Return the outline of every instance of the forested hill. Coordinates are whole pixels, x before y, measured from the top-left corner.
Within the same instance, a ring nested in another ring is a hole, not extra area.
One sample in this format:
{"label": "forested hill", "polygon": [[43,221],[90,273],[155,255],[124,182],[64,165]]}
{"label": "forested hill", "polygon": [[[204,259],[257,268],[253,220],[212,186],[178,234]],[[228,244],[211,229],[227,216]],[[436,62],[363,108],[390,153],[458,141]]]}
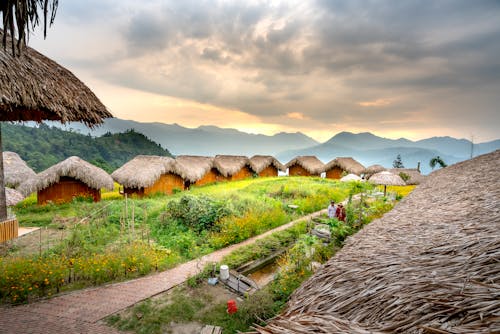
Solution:
{"label": "forested hill", "polygon": [[108,133],[96,138],[75,132],[64,131],[55,127],[50,127],[44,124],[37,127],[30,127],[16,124],[2,123],[3,150],[17,152],[37,173],[73,155],[77,156],[100,167],[109,172],[113,171],[137,155],[142,154],[150,155],[171,156],[170,152],[140,133],[130,129],[123,133]]}

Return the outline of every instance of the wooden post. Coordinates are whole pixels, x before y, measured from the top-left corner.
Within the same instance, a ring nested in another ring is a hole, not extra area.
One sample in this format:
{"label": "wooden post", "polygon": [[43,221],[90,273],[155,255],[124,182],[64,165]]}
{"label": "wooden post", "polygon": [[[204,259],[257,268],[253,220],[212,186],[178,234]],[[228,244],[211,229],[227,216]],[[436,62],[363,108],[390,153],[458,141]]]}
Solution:
{"label": "wooden post", "polygon": [[4,180],[4,172],[3,155],[2,140],[1,125],[1,121],[0,123],[0,222],[5,221],[7,218],[7,213],[6,198]]}
{"label": "wooden post", "polygon": [[42,228],[40,228],[39,231],[39,256],[41,256],[42,250]]}

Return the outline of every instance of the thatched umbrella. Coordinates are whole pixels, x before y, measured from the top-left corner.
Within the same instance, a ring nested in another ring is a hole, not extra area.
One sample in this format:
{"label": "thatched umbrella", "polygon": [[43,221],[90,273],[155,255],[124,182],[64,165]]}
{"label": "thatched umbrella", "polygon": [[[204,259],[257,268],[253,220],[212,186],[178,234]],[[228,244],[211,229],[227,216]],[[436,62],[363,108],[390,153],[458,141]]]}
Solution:
{"label": "thatched umbrella", "polygon": [[363,181],[363,179],[359,176],[355,174],[348,174],[340,179],[341,182],[358,181]]}
{"label": "thatched umbrella", "polygon": [[[41,122],[45,120],[57,120],[63,123],[72,121],[81,122],[90,127],[103,123],[103,118],[112,117],[106,108],[85,84],[78,79],[68,70],[29,47],[25,47],[20,55],[13,56],[11,43],[6,43],[5,47],[0,49],[0,122],[5,121],[15,122],[32,121]],[[0,154],[0,222],[7,217],[3,174],[3,154]],[[0,152],[1,150],[1,132],[0,128]],[[3,32],[0,31],[0,36],[3,40]]]}
{"label": "thatched umbrella", "polygon": [[384,185],[384,196],[386,196],[386,189],[387,185],[403,186],[406,185],[406,184],[402,178],[398,175],[396,175],[387,171],[383,171],[373,175],[369,178],[369,182],[379,185]]}
{"label": "thatched umbrella", "polygon": [[11,188],[6,187],[5,189],[6,193],[6,205],[9,206],[13,206],[24,199],[24,196],[18,191]]}
{"label": "thatched umbrella", "polygon": [[3,153],[4,174],[5,186],[13,188],[17,188],[23,183],[37,176],[36,174],[27,164],[17,153],[7,151]]}

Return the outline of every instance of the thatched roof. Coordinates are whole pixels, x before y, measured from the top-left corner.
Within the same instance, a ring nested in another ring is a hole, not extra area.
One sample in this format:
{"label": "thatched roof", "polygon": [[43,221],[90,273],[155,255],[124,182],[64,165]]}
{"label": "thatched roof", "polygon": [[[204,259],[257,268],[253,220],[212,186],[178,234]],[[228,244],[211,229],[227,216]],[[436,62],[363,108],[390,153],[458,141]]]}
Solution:
{"label": "thatched roof", "polygon": [[402,178],[400,176],[387,171],[382,171],[371,176],[368,180],[370,182],[379,185],[389,185],[402,186],[406,184]]}
{"label": "thatched roof", "polygon": [[325,166],[317,157],[313,156],[298,156],[293,159],[286,164],[284,168],[288,168],[296,164],[297,164],[302,167],[307,171],[312,174],[318,175],[325,171]]}
{"label": "thatched roof", "polygon": [[225,177],[231,176],[241,170],[245,165],[252,169],[248,157],[244,156],[222,155],[217,155],[214,159],[214,167]]}
{"label": "thatched roof", "polygon": [[3,152],[4,172],[4,177],[5,185],[9,187],[16,188],[26,181],[32,178],[36,177],[36,174],[17,153],[7,151]]}
{"label": "thatched roof", "polygon": [[355,174],[348,174],[340,179],[340,181],[344,182],[353,181],[364,181],[361,177]]}
{"label": "thatched roof", "polygon": [[365,176],[365,178],[369,178],[370,176],[379,172],[386,171],[386,168],[380,165],[376,164],[375,164],[366,168],[364,172]]}
{"label": "thatched roof", "polygon": [[[69,71],[58,64],[29,47],[25,48],[20,56],[13,57],[9,41],[6,49],[0,47],[0,121],[28,121],[57,120],[64,123],[73,121],[82,122],[89,126],[102,123],[103,118],[113,117],[89,88],[84,84]],[[0,30],[0,39],[4,35]]]}
{"label": "thatched roof", "polygon": [[399,175],[400,173],[404,173],[408,175],[410,177],[406,182],[407,185],[417,185],[421,183],[425,180],[426,176],[421,174],[419,170],[415,168],[416,169],[404,168],[393,168],[388,170],[392,173]]}
{"label": "thatched roof", "polygon": [[164,174],[171,172],[172,173],[177,173],[174,164],[174,159],[168,157],[160,156],[138,155],[118,169],[114,171],[111,175],[114,180],[125,187],[130,188],[143,188],[151,186]]}
{"label": "thatched roof", "polygon": [[365,171],[365,167],[351,157],[337,157],[325,165],[325,166],[324,170],[327,171],[335,167],[338,167],[343,170],[349,172],[347,173],[359,175],[363,173]]}
{"label": "thatched roof", "polygon": [[175,160],[175,169],[177,174],[181,176],[184,180],[188,180],[189,182],[194,183],[203,177],[206,173],[210,171],[213,166],[214,157],[196,156],[183,155],[181,156],[177,156]]}
{"label": "thatched roof", "polygon": [[283,313],[269,322],[265,328],[257,328],[260,333],[454,333],[500,333],[498,313],[500,309],[500,168],[500,150],[434,172],[417,188],[391,211],[368,225],[357,234],[347,239],[345,246],[297,290],[293,293]]}
{"label": "thatched roof", "polygon": [[6,205],[9,206],[13,206],[24,199],[24,197],[19,191],[9,188],[5,188],[6,196]]}
{"label": "thatched roof", "polygon": [[251,164],[253,170],[257,173],[259,173],[263,170],[271,165],[273,165],[277,170],[282,171],[286,171],[286,169],[283,164],[282,164],[275,158],[271,156],[267,155],[268,156],[260,155],[254,155],[254,156],[250,158],[250,166]]}
{"label": "thatched roof", "polygon": [[75,156],[72,156],[61,162],[48,168],[40,173],[34,178],[22,184],[19,189],[22,193],[27,194],[42,190],[56,183],[58,183],[61,177],[70,177],[79,180],[91,188],[96,189],[105,188],[109,190],[113,190],[113,180],[109,174],[100,168],[95,166],[80,158]]}

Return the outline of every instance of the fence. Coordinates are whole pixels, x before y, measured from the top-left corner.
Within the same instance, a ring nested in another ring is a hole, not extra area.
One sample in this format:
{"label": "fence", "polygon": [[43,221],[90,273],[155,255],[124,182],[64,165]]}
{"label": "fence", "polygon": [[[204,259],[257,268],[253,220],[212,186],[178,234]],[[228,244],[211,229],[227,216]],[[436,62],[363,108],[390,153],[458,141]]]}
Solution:
{"label": "fence", "polygon": [[0,243],[17,237],[18,235],[18,227],[19,227],[17,219],[13,218],[10,218],[5,221],[1,222],[0,223]]}

